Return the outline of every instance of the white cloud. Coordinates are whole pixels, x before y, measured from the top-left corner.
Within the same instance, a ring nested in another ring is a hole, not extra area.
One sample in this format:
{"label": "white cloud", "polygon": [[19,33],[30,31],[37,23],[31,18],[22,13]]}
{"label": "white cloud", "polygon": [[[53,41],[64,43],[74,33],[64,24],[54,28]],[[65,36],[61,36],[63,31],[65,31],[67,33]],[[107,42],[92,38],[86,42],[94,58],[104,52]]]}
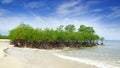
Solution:
{"label": "white cloud", "polygon": [[8,4],[6,3],[10,3],[14,0],[1,0],[1,3]]}
{"label": "white cloud", "polygon": [[25,7],[30,8],[36,8],[43,7],[45,4],[43,2],[33,1],[35,2],[24,3]]}
{"label": "white cloud", "polygon": [[84,4],[83,5],[82,0],[75,0],[77,1],[72,1],[64,3],[57,7],[56,13],[60,16],[74,16],[86,14],[89,14],[102,11],[104,9],[98,8],[90,9],[90,7],[94,5],[102,2],[103,1],[88,1],[88,2]]}
{"label": "white cloud", "polygon": [[8,13],[8,11],[4,9],[0,9],[0,16],[2,16],[7,13]]}
{"label": "white cloud", "polygon": [[93,12],[98,12],[103,11],[103,9],[94,9]]}
{"label": "white cloud", "polygon": [[120,8],[118,7],[113,7],[111,8],[112,12],[110,14],[109,13],[107,17],[110,18],[119,18],[120,16]]}
{"label": "white cloud", "polygon": [[81,14],[87,13],[83,11],[87,9],[85,9],[86,7],[87,6],[80,5],[78,4],[82,1],[78,0],[77,1],[73,1],[65,3],[59,6],[56,13],[60,15],[71,15],[69,14],[73,15],[78,13]]}
{"label": "white cloud", "polygon": [[21,22],[23,22],[25,19],[17,17],[0,17],[0,22],[1,20],[0,25],[1,23],[0,28],[0,30],[7,30],[7,31],[13,28]]}
{"label": "white cloud", "polygon": [[88,2],[87,0],[87,5],[93,5],[98,4],[104,2],[104,0],[89,0]]}

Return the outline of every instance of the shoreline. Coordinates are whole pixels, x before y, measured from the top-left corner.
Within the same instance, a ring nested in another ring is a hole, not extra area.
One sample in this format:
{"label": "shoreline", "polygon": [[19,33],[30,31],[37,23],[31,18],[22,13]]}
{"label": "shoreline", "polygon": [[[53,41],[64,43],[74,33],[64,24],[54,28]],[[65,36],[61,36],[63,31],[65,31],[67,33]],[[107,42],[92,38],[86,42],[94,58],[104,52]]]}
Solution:
{"label": "shoreline", "polygon": [[0,68],[23,68],[23,65],[20,60],[15,57],[9,55],[4,52],[4,50],[8,48],[9,47],[11,46],[5,45],[1,45],[2,44],[4,44],[0,42],[0,63]]}
{"label": "shoreline", "polygon": [[[0,57],[0,68],[99,68],[97,67],[96,66],[83,63],[74,61],[72,60],[68,60],[67,58],[67,60],[54,55],[54,53],[58,50],[44,50],[38,49],[22,48],[17,48],[7,45],[6,46],[0,45],[0,56],[2,55],[6,55],[7,56],[2,56],[2,58]],[[5,43],[4,41],[3,45]],[[7,44],[9,43],[7,42],[6,42]],[[7,54],[5,53],[6,51],[7,53]],[[3,46],[3,50],[2,48]]]}
{"label": "shoreline", "polygon": [[[43,68],[48,68],[49,66],[46,65],[50,65],[50,67],[51,68],[99,68],[93,65],[87,64],[80,62],[75,62],[77,61],[62,58],[55,55],[54,55],[56,52],[56,50],[40,50],[36,49],[22,48],[23,49],[19,48],[12,48],[14,49],[9,49],[8,52],[11,52],[9,54],[15,57],[16,57],[24,62],[26,63],[24,64],[28,63],[26,64],[37,66],[34,68],[40,68],[38,67],[42,68],[45,67]],[[42,63],[43,64],[39,64],[40,60]],[[37,56],[39,58],[34,58]],[[17,52],[17,55],[14,53]],[[31,68],[28,66],[27,66],[27,67]],[[18,51],[15,51],[16,50]],[[33,55],[35,56],[32,56]]]}

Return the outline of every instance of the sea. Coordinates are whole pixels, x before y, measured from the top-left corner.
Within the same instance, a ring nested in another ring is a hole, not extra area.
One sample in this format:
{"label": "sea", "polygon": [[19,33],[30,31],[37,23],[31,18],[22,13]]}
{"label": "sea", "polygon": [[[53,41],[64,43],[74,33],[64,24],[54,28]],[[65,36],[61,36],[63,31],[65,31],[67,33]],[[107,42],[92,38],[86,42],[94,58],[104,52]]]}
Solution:
{"label": "sea", "polygon": [[92,47],[86,47],[78,49],[76,49],[64,50],[60,52],[55,54],[56,56],[66,59],[73,60],[75,61],[84,63],[97,66],[99,68],[120,68],[120,40],[105,40],[104,43],[104,45],[100,45]]}

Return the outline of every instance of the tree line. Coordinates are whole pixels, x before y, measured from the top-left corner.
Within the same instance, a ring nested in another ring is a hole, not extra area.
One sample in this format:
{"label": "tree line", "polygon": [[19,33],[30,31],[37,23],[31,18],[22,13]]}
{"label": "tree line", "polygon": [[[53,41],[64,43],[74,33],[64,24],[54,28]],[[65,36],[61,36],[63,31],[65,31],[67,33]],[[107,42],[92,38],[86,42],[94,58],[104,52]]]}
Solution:
{"label": "tree line", "polygon": [[12,41],[11,43],[15,45],[17,47],[25,47],[45,49],[59,48],[60,49],[66,47],[88,47],[95,46],[97,44],[97,40],[101,39],[100,38],[95,32],[95,29],[94,31],[93,27],[86,26],[84,25],[80,25],[80,27],[79,27],[77,31],[75,27],[75,26],[71,24],[68,25],[64,27],[65,26],[61,25],[59,27],[58,26],[56,30],[47,28],[43,29],[38,28],[34,29],[34,28],[27,24],[21,23],[20,25],[10,31],[9,37]]}
{"label": "tree line", "polygon": [[8,39],[9,37],[5,35],[1,35],[0,33],[0,39]]}

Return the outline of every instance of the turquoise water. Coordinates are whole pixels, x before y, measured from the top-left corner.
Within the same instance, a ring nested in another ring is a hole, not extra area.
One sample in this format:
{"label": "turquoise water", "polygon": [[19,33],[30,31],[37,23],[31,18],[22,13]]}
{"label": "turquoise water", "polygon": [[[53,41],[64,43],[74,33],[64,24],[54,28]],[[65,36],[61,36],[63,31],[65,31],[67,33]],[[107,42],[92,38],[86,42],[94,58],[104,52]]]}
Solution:
{"label": "turquoise water", "polygon": [[97,66],[101,68],[120,68],[120,41],[116,40],[118,41],[114,40],[107,40],[105,41],[104,42],[104,46],[102,45],[97,46],[93,47],[89,47],[80,49],[75,50],[77,49],[63,51],[59,53],[59,54],[63,56],[71,58],[70,57],[73,59],[74,57],[76,60],[76,58],[81,61],[83,62],[84,60],[85,63],[89,63]]}

